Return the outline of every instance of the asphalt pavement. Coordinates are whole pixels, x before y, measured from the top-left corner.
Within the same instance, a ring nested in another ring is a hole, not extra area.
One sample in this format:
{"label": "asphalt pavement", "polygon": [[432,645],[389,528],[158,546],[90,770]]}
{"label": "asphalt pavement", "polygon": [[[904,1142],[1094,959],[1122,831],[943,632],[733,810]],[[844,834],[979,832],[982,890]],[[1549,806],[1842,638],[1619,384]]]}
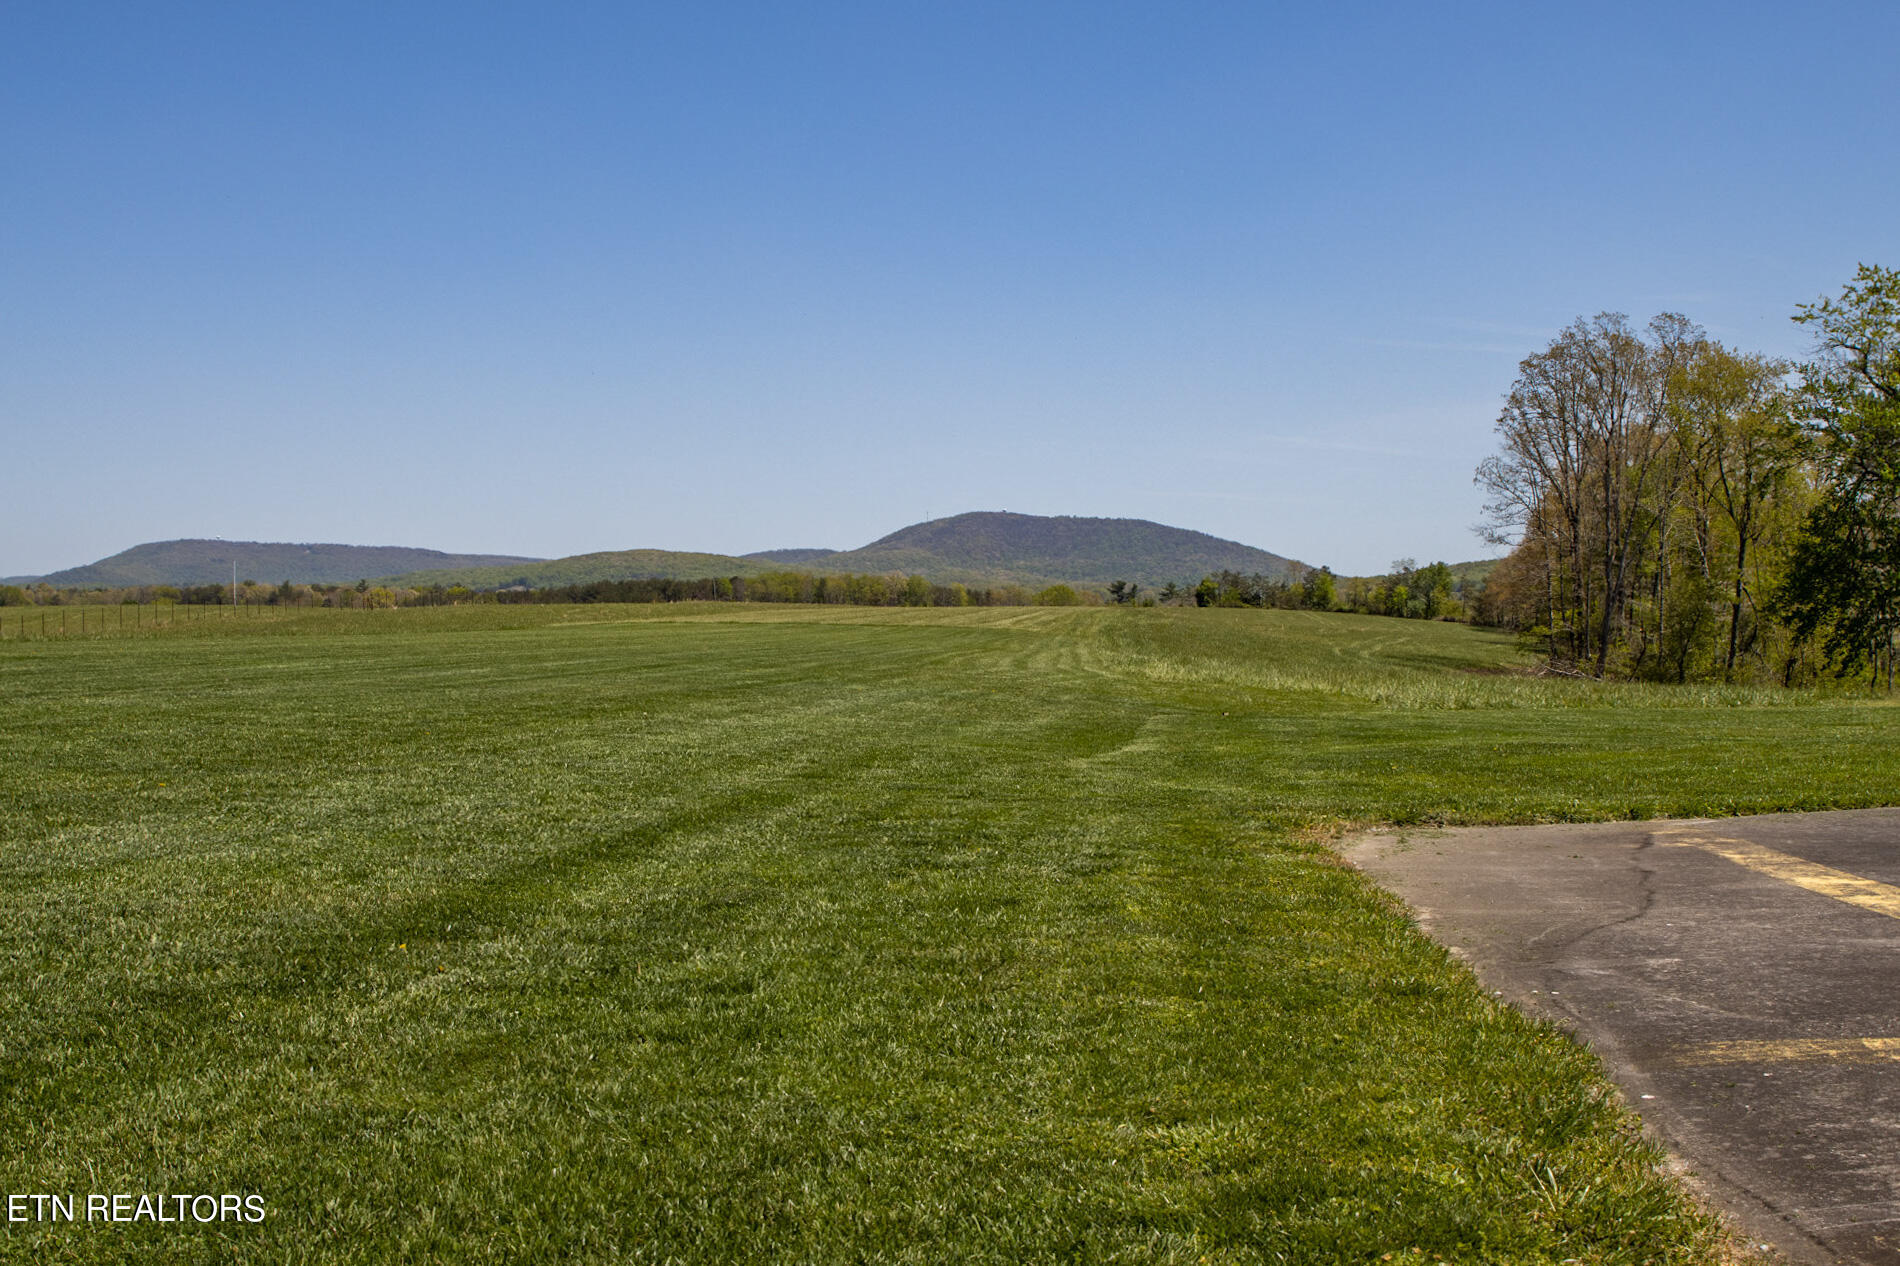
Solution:
{"label": "asphalt pavement", "polygon": [[1729,819],[1406,832],[1363,837],[1344,846],[1345,857],[1412,905],[1424,930],[1470,964],[1488,988],[1574,1032],[1601,1056],[1633,1106],[1701,1188],[1751,1238],[1798,1262],[1900,1264],[1900,808]]}

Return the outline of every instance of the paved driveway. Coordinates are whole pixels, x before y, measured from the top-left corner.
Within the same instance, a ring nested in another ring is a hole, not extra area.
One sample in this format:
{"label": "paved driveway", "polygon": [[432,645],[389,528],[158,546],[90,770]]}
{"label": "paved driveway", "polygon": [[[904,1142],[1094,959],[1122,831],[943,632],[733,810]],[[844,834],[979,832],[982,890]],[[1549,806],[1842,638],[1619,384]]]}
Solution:
{"label": "paved driveway", "polygon": [[1578,1033],[1602,1056],[1636,1108],[1707,1191],[1753,1237],[1802,1262],[1900,1263],[1900,809],[1730,819],[1410,832],[1349,841],[1344,856],[1414,906],[1426,931],[1470,963],[1490,988]]}

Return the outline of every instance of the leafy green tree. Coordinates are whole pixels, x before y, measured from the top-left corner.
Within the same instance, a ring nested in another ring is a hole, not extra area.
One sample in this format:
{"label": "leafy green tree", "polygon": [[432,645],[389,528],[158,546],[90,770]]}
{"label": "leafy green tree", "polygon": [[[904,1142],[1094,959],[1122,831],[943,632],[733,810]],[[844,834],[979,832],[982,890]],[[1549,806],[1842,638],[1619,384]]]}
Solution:
{"label": "leafy green tree", "polygon": [[889,604],[890,588],[885,577],[877,574],[848,574],[843,577],[845,603],[854,605],[877,606]]}
{"label": "leafy green tree", "polygon": [[1604,313],[1566,328],[1544,352],[1525,358],[1497,425],[1502,451],[1479,466],[1476,481],[1488,492],[1486,537],[1496,543],[1527,545],[1544,555],[1553,657],[1596,658],[1596,676],[1605,675],[1611,648],[1628,623],[1648,549],[1666,510],[1669,467],[1667,391],[1674,366],[1703,336],[1685,317],[1665,313],[1651,320],[1644,337],[1621,314]]}
{"label": "leafy green tree", "polygon": [[1307,609],[1331,611],[1336,603],[1336,579],[1328,566],[1315,569],[1308,569],[1302,580],[1302,603]]}
{"label": "leafy green tree", "polygon": [[1047,587],[1036,594],[1034,600],[1036,605],[1045,606],[1076,606],[1081,604],[1081,597],[1072,587],[1065,584],[1058,584]]}
{"label": "leafy green tree", "polygon": [[1817,329],[1817,359],[1803,366],[1798,413],[1814,440],[1826,483],[1795,548],[1781,602],[1799,637],[1820,637],[1825,651],[1843,675],[1871,658],[1877,675],[1884,661],[1889,689],[1893,680],[1896,633],[1900,633],[1900,270],[1863,265],[1839,298],[1801,306],[1795,321]]}
{"label": "leafy green tree", "polygon": [[1407,612],[1420,618],[1437,619],[1449,613],[1453,598],[1454,577],[1448,564],[1440,561],[1414,571],[1411,580],[1413,600],[1418,606],[1417,612]]}
{"label": "leafy green tree", "polygon": [[1771,358],[1734,352],[1713,341],[1698,345],[1680,366],[1669,396],[1674,432],[1687,478],[1693,485],[1694,504],[1706,507],[1715,523],[1692,521],[1701,550],[1699,583],[1679,585],[1670,608],[1687,627],[1675,630],[1677,680],[1687,678],[1683,640],[1704,625],[1700,614],[1683,608],[1680,600],[1714,599],[1718,560],[1713,557],[1725,540],[1721,564],[1730,568],[1724,679],[1733,681],[1743,644],[1744,615],[1755,597],[1749,581],[1760,570],[1761,548],[1780,517],[1775,511],[1798,492],[1805,447],[1793,420],[1784,380],[1791,367]]}

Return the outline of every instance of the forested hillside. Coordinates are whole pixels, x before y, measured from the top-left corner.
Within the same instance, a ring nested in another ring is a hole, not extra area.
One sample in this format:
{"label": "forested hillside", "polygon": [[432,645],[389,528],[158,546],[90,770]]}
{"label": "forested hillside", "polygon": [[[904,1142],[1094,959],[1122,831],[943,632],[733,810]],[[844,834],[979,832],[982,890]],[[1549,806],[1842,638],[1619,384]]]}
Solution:
{"label": "forested hillside", "polygon": [[1017,584],[1033,588],[1059,583],[1096,586],[1125,581],[1156,589],[1173,582],[1191,586],[1204,576],[1226,571],[1291,579],[1303,570],[1299,563],[1270,552],[1198,532],[1137,519],[1041,516],[1000,512],[974,512],[912,525],[856,550],[830,555],[813,565],[829,571],[918,573],[936,582],[975,585]]}
{"label": "forested hillside", "polygon": [[788,548],[751,552],[738,557],[750,560],[778,565],[799,565],[818,562],[840,552],[829,548]]}
{"label": "forested hillside", "polygon": [[1189,589],[1204,576],[1228,572],[1297,581],[1306,569],[1279,555],[1202,533],[1140,520],[974,512],[909,526],[856,550],[790,549],[758,551],[741,557],[653,550],[630,550],[579,555],[533,565],[422,571],[384,578],[392,586],[462,585],[478,589],[524,586],[539,589],[629,580],[755,577],[787,566],[825,575],[920,576],[936,586],[959,584],[975,588],[1023,587],[1034,591],[1060,583],[1097,589],[1120,581],[1157,591],[1172,582]]}
{"label": "forested hillside", "polygon": [[233,541],[217,539],[180,539],[138,545],[91,564],[36,577],[16,578],[60,588],[107,588],[160,585],[185,586],[230,583],[235,562],[239,578],[268,583],[344,583],[422,568],[455,568],[532,563],[540,560],[509,555],[455,554],[420,548],[334,544]]}
{"label": "forested hillside", "polygon": [[477,590],[515,587],[544,588],[633,579],[691,579],[755,575],[771,569],[772,565],[763,561],[716,554],[648,549],[636,549],[589,553],[529,564],[424,570],[383,578],[383,583],[396,587],[461,586]]}

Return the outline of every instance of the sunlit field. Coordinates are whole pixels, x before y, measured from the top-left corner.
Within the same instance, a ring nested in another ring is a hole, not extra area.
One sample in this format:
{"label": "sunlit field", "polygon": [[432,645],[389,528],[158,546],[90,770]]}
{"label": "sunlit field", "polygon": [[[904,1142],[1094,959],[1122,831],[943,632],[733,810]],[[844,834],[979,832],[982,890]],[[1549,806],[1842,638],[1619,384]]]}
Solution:
{"label": "sunlit field", "polygon": [[[79,1221],[6,1223],[0,1255],[20,1261],[1260,1261],[1715,1262],[1716,1228],[1668,1181],[1585,1052],[1488,999],[1387,897],[1335,862],[1325,842],[1350,823],[1576,820],[1877,805],[1900,786],[1900,712],[1866,696],[1538,680],[1507,640],[1454,625],[1255,610],[810,608],[721,605],[282,612],[0,642],[0,1166],[7,1192],[75,1194]],[[260,1195],[264,1220],[86,1222],[87,1193]]]}

